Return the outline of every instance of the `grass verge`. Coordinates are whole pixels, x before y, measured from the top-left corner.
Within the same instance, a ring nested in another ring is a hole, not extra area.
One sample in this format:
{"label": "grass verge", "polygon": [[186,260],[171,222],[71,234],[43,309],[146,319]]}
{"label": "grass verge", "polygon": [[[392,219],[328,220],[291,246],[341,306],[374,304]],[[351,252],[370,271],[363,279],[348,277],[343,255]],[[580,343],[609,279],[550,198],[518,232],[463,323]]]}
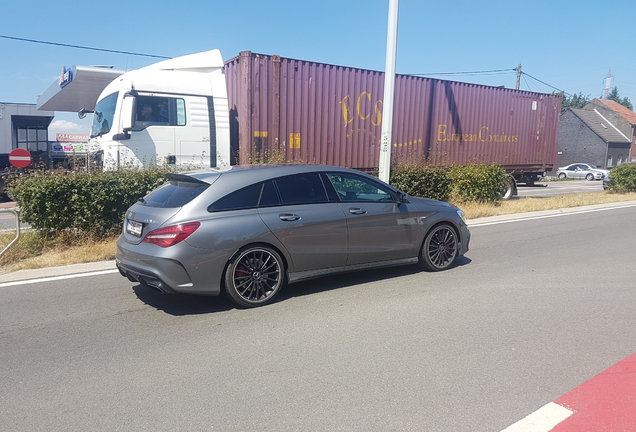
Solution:
{"label": "grass verge", "polygon": [[[63,233],[57,236],[44,235],[32,230],[21,231],[20,239],[10,247],[0,259],[0,274],[26,269],[30,269],[100,261],[114,259],[116,247],[116,236],[105,239],[97,239],[76,234]],[[15,231],[9,234],[0,234],[0,245],[2,249],[15,238]]]}
{"label": "grass verge", "polygon": [[[0,274],[20,270],[108,260],[114,259],[116,237],[101,240],[73,233],[65,233],[55,236],[46,236],[33,231],[23,231],[20,238],[0,259]],[[601,192],[561,195],[545,198],[523,198],[514,200],[489,203],[463,202],[453,203],[464,211],[468,219],[500,215],[592,205],[636,200],[636,193],[617,194],[605,191]],[[7,234],[0,234],[0,249],[4,248],[15,236],[15,232]]]}
{"label": "grass verge", "polygon": [[569,194],[543,198],[523,198],[505,201],[499,201],[492,203],[466,202],[465,203],[457,202],[453,204],[462,209],[465,213],[468,219],[474,219],[484,217],[501,215],[567,208],[598,204],[605,204],[619,202],[636,200],[636,193],[629,193],[621,194],[604,191],[602,192],[596,192],[573,194]]}

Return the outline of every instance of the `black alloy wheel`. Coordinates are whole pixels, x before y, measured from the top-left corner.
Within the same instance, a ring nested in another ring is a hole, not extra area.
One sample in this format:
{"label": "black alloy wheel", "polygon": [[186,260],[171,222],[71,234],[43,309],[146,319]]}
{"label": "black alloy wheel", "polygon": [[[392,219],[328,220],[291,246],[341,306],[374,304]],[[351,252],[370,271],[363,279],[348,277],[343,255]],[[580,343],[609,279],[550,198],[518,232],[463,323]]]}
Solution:
{"label": "black alloy wheel", "polygon": [[266,246],[251,246],[240,251],[228,264],[225,275],[225,282],[226,292],[237,305],[244,307],[252,307],[261,306],[271,302],[281,289],[284,281],[284,267],[283,262],[278,253]]}
{"label": "black alloy wheel", "polygon": [[457,256],[458,252],[458,241],[456,232],[449,224],[442,224],[433,228],[426,237],[421,250],[420,257],[420,263],[427,271],[438,271],[446,269],[451,265]]}

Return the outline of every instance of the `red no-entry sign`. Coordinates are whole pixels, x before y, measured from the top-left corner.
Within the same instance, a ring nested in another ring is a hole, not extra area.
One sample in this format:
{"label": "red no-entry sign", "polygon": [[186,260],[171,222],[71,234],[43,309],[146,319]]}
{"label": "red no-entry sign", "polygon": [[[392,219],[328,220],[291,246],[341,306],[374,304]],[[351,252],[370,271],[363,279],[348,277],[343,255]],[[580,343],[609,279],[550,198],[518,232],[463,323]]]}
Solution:
{"label": "red no-entry sign", "polygon": [[30,154],[27,150],[18,148],[10,152],[9,157],[9,162],[14,166],[18,168],[25,168],[31,163],[32,159]]}

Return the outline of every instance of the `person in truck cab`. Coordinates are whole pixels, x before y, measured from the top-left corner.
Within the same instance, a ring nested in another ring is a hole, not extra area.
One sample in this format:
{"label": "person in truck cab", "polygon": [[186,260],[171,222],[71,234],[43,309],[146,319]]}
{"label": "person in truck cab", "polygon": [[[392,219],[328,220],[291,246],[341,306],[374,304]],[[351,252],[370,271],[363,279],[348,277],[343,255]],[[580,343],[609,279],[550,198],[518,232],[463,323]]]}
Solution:
{"label": "person in truck cab", "polygon": [[152,105],[145,103],[142,108],[141,112],[141,116],[140,120],[144,122],[156,122],[157,120],[156,116],[154,114]]}

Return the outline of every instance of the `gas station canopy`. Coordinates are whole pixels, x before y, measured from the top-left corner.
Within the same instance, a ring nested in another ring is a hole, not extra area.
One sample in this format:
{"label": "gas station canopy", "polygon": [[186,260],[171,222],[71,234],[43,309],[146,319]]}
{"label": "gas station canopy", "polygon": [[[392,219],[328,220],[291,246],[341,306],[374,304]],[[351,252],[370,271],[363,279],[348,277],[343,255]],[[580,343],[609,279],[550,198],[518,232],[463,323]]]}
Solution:
{"label": "gas station canopy", "polygon": [[54,83],[38,98],[37,105],[37,110],[76,112],[80,111],[82,108],[90,111],[94,110],[98,97],[105,87],[116,78],[126,71],[114,69],[110,67],[90,66],[73,66],[69,68],[63,68],[60,78]]}

